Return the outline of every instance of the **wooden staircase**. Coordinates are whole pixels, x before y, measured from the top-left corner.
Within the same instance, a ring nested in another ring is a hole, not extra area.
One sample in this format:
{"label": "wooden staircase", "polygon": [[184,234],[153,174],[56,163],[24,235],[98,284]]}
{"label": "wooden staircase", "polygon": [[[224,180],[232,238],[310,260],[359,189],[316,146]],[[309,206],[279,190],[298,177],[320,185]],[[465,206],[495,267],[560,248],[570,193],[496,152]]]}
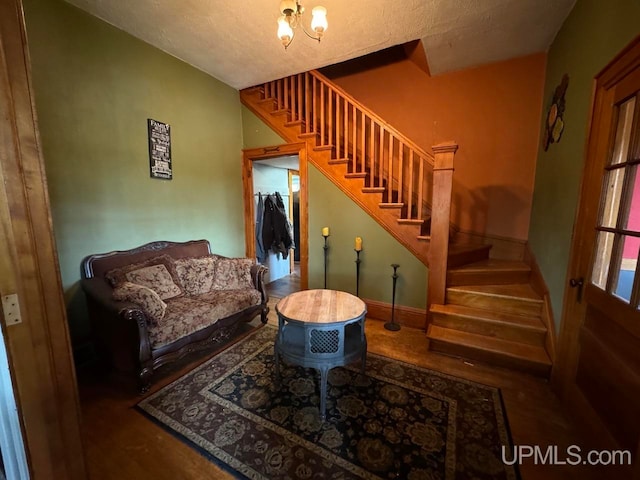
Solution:
{"label": "wooden staircase", "polygon": [[449,269],[447,277],[446,299],[445,304],[430,305],[431,322],[427,332],[431,350],[450,355],[524,371],[536,375],[548,377],[551,366],[551,361],[545,349],[547,330],[542,320],[543,299],[529,284],[531,269],[523,262],[489,259]]}
{"label": "wooden staircase", "polygon": [[240,91],[241,102],[290,143],[305,142],[307,159],[339,188],[429,268],[428,316],[431,323],[427,323],[431,349],[443,353],[525,370],[535,374],[548,375],[550,362],[544,348],[546,330],[540,319],[542,302],[529,285],[530,268],[523,263],[489,259],[490,245],[456,243],[457,227],[451,222],[453,158],[458,145],[451,143],[433,147],[434,154],[426,152],[317,71],[310,71]]}

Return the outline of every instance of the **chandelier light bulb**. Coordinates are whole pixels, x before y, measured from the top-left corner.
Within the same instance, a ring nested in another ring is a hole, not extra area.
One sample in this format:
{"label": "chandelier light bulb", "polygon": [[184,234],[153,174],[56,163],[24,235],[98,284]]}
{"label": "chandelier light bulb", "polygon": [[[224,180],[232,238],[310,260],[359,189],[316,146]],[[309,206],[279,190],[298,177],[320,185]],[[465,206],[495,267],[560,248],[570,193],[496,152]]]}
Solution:
{"label": "chandelier light bulb", "polygon": [[327,17],[326,19],[327,12],[326,8],[321,6],[317,6],[312,9],[312,17],[311,26],[312,30],[316,32],[319,37],[325,32],[328,27]]}
{"label": "chandelier light bulb", "polygon": [[278,20],[278,29],[277,34],[285,48],[290,44],[294,34],[293,30],[289,24],[286,17],[283,14]]}

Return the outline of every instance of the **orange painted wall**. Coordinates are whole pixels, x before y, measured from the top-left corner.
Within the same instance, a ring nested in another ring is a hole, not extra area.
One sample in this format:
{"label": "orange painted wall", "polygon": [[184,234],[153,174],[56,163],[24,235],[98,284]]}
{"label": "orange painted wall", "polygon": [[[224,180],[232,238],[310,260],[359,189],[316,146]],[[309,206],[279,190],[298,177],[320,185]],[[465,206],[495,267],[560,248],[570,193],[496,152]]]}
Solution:
{"label": "orange painted wall", "polygon": [[455,221],[463,230],[496,236],[525,240],[528,236],[538,145],[546,60],[546,54],[541,53],[470,69],[431,77],[408,59],[356,73],[331,78],[340,86],[426,150],[431,152],[431,146],[446,140],[455,140],[460,146],[455,161],[454,203],[458,206]]}

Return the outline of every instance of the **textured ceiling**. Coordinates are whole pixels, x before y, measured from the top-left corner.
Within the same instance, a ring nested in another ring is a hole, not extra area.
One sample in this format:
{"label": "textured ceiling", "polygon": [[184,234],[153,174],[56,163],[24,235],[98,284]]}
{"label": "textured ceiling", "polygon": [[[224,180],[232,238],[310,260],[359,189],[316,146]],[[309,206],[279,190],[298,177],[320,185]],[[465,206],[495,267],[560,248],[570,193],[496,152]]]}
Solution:
{"label": "textured ceiling", "polygon": [[276,36],[279,0],[256,0],[249,2],[224,0],[66,0],[82,9],[200,69],[226,83],[239,89],[292,74],[330,65],[413,40],[422,39],[431,73],[436,74],[546,50],[573,6],[576,0],[405,0],[401,1],[377,0],[301,0],[302,5],[306,7],[305,24],[309,25],[311,8],[319,4],[327,7],[329,27],[320,45],[299,31],[286,52]]}

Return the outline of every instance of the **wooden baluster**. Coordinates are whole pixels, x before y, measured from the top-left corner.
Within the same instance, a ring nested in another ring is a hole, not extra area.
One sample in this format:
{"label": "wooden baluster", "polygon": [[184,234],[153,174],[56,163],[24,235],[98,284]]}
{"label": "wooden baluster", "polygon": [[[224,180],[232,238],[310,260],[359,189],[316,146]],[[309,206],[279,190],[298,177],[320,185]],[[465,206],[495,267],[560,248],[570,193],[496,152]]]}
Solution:
{"label": "wooden baluster", "polygon": [[374,179],[375,181],[375,168],[376,158],[374,145],[375,135],[375,125],[373,119],[369,117],[369,123],[370,127],[369,134],[369,144],[370,166],[370,186],[373,187],[375,186]]}
{"label": "wooden baluster", "polygon": [[290,79],[290,99],[291,97],[290,104],[291,108],[290,112],[290,121],[293,121],[292,122],[296,120],[296,89],[295,76],[291,76]]}
{"label": "wooden baluster", "polygon": [[360,171],[364,173],[366,169],[365,170],[366,154],[365,156],[366,150],[366,124],[365,113],[363,110],[361,113],[361,158]]}
{"label": "wooden baluster", "polygon": [[353,164],[352,172],[357,172],[356,167],[357,145],[357,110],[355,104],[353,106],[353,123],[352,127],[353,131],[352,136],[353,134],[352,149],[352,166]]}
{"label": "wooden baluster", "polygon": [[414,180],[413,182],[414,160],[414,154],[413,149],[410,149],[409,156],[409,177],[408,196],[407,201],[408,205],[406,218],[411,218],[412,205],[413,195],[413,188]]}
{"label": "wooden baluster", "polygon": [[393,201],[393,148],[394,140],[397,138],[389,133],[389,167],[387,171],[387,202],[392,203]]}
{"label": "wooden baluster", "polygon": [[289,79],[290,78],[286,77],[283,79],[284,91],[284,109],[287,110],[289,109]]}
{"label": "wooden baluster", "polygon": [[[298,107],[297,120],[302,122],[303,116],[303,108],[302,97],[303,93],[302,74],[298,74],[297,84],[298,86],[298,103],[297,101]],[[302,132],[302,128],[301,126],[301,130]]]}
{"label": "wooden baluster", "polygon": [[328,140],[327,145],[334,145],[333,113],[333,90],[327,86],[328,100]]}
{"label": "wooden baluster", "polygon": [[284,105],[283,100],[283,79],[278,79],[280,80],[277,80],[278,87],[277,98],[277,110],[280,110],[284,108],[283,105]]}
{"label": "wooden baluster", "polygon": [[[379,186],[383,186],[384,166],[384,129],[382,125],[379,125],[379,135],[378,148],[379,152],[378,155],[379,175]],[[388,186],[391,187],[391,182],[389,182]]]}
{"label": "wooden baluster", "polygon": [[313,91],[312,104],[313,102],[313,130],[316,134],[318,133],[317,122],[318,117],[317,100],[317,80],[314,76],[312,79]]}
{"label": "wooden baluster", "polygon": [[449,244],[449,235],[451,208],[451,201],[453,177],[453,162],[455,153],[458,147],[453,141],[432,147],[435,155],[433,173],[433,193],[431,210],[431,238],[429,252],[429,277],[427,297],[427,312],[432,304],[445,304],[445,298],[447,263]]}
{"label": "wooden baluster", "polygon": [[397,202],[402,202],[402,198],[403,176],[403,161],[404,147],[403,143],[399,140],[398,161],[398,172],[399,170],[398,179],[398,197]]}
{"label": "wooden baluster", "polygon": [[325,115],[326,111],[325,98],[325,87],[324,83],[320,82],[319,84],[320,92],[320,136],[321,140],[320,141],[320,145],[325,145],[325,120],[326,122]]}
{"label": "wooden baluster", "polygon": [[309,97],[310,90],[309,87],[309,73],[305,71],[305,129],[305,133],[311,132],[311,120],[310,116],[311,108]]}
{"label": "wooden baluster", "polygon": [[348,146],[349,132],[348,133],[349,116],[348,101],[345,97],[344,102],[344,154],[344,158],[348,158]]}
{"label": "wooden baluster", "polygon": [[340,97],[336,91],[335,102],[336,100],[335,109],[335,158],[337,159],[342,158],[340,154],[340,148],[341,144],[340,139],[341,134],[340,123],[340,115],[341,111],[340,106]]}
{"label": "wooden baluster", "polygon": [[425,159],[418,156],[419,171],[418,176],[419,185],[418,186],[417,214],[416,219],[422,219],[422,213],[424,198],[423,199],[424,173],[424,167]]}

